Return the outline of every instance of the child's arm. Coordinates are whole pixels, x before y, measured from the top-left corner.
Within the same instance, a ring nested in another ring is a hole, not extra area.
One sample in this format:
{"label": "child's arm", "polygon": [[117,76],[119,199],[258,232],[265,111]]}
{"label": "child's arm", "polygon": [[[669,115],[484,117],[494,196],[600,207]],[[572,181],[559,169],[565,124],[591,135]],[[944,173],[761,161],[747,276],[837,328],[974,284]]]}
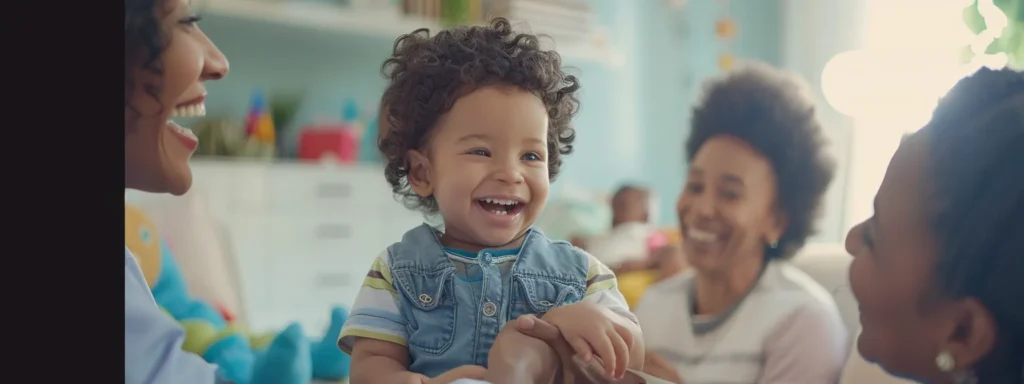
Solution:
{"label": "child's arm", "polygon": [[403,384],[419,384],[426,380],[425,376],[406,371],[410,363],[407,347],[391,342],[359,337],[355,339],[352,351],[351,374],[350,382],[354,384],[372,383]]}
{"label": "child's arm", "polygon": [[423,376],[407,372],[410,362],[406,342],[406,324],[398,305],[398,294],[394,287],[387,260],[386,253],[382,253],[373,263],[363,282],[350,315],[343,327],[338,340],[339,348],[352,356],[351,367],[351,384],[365,384],[380,383],[393,384],[420,383]]}
{"label": "child's arm", "polygon": [[620,377],[627,369],[642,370],[644,360],[644,345],[637,319],[630,311],[623,295],[618,291],[616,279],[611,270],[592,256],[588,255],[589,263],[585,298],[581,302],[553,309],[544,315],[544,319],[559,328],[575,351],[586,361],[593,355],[600,357],[609,377],[614,378]]}
{"label": "child's arm", "polygon": [[608,315],[624,328],[628,330],[632,336],[632,345],[629,345],[629,362],[626,368],[638,370],[642,370],[644,359],[644,343],[638,319],[630,310],[626,299],[619,290],[615,274],[605,265],[588,253],[589,264],[586,290],[584,301],[589,301],[606,310]]}

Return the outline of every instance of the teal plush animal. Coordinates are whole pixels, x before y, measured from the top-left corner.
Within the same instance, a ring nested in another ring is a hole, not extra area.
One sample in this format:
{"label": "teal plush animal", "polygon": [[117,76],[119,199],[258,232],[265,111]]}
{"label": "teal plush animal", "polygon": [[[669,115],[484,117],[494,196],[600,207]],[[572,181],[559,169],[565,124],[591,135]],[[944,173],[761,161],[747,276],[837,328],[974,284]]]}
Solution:
{"label": "teal plush animal", "polygon": [[300,325],[293,323],[277,335],[253,335],[229,321],[221,311],[204,301],[190,296],[180,270],[166,241],[157,234],[153,224],[138,208],[126,204],[126,243],[136,256],[141,268],[145,271],[157,304],[169,315],[178,321],[187,333],[182,349],[199,355],[209,362],[218,365],[220,376],[237,384],[307,384],[313,379],[325,381],[339,381],[348,377],[350,360],[335,344],[348,314],[342,307],[332,309],[330,326],[324,338],[317,341],[307,339]]}
{"label": "teal plush animal", "polygon": [[315,342],[306,338],[300,325],[296,323],[289,325],[284,331],[272,336],[251,335],[226,321],[221,312],[204,301],[190,297],[177,265],[167,245],[163,241],[160,275],[152,289],[156,302],[185,328],[187,336],[183,348],[200,355],[206,360],[219,366],[221,376],[238,384],[308,384],[312,378],[320,380],[342,380],[348,376],[350,358],[335,345],[342,326],[347,318],[347,312],[341,307],[332,309],[330,326],[324,338]]}

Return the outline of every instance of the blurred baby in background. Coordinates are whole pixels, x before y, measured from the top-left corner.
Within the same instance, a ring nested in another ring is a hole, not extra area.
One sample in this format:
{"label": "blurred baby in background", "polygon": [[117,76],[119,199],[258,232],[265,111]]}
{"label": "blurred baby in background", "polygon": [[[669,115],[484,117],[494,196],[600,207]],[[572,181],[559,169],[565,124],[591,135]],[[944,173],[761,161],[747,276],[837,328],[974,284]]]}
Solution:
{"label": "blurred baby in background", "polygon": [[650,223],[651,201],[651,194],[649,190],[640,186],[627,184],[619,188],[612,197],[611,201],[612,215],[612,227],[608,233],[583,239],[581,246],[614,271],[618,273],[622,268],[629,269],[645,269],[648,252],[648,241],[651,236],[658,232],[657,228]]}
{"label": "blurred baby in background", "polygon": [[611,198],[612,219],[612,228],[607,233],[583,239],[577,239],[576,244],[610,267],[617,276],[619,288],[631,308],[638,303],[647,287],[656,282],[675,275],[687,267],[678,235],[661,230],[652,224],[653,199],[649,190],[637,185],[626,184],[619,188]]}

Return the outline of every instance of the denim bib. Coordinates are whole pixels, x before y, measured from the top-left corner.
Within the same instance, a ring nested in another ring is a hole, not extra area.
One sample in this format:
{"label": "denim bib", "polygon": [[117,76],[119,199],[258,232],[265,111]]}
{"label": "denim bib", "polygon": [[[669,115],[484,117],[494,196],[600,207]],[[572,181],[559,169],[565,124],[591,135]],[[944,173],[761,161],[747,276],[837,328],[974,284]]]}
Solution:
{"label": "denim bib", "polygon": [[[490,249],[481,250],[475,259],[482,272],[482,280],[474,283],[456,277],[456,267],[443,250],[433,228],[425,224],[407,232],[400,241],[387,248],[387,257],[400,311],[406,323],[411,364],[410,371],[434,377],[458,366],[468,364],[486,366],[488,353],[497,334],[508,321],[524,314],[541,315],[553,308],[581,301],[585,294],[589,262],[587,254],[565,241],[551,241],[538,229],[529,229],[519,254],[508,273],[503,276]],[[472,284],[477,284],[479,292],[475,293]]]}

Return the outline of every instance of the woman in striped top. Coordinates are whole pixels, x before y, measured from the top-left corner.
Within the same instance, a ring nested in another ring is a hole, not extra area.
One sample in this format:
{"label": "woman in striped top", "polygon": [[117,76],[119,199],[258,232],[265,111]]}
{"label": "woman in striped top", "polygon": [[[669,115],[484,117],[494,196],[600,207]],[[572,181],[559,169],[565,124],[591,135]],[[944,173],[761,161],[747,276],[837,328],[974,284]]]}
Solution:
{"label": "woman in striped top", "polygon": [[689,172],[676,206],[689,270],[649,287],[636,310],[648,349],[645,371],[669,380],[689,384],[714,383],[836,383],[848,351],[847,333],[831,295],[809,277],[786,262],[812,234],[817,210],[833,175],[833,164],[826,153],[822,129],[814,114],[814,106],[795,79],[762,64],[740,69],[709,85],[701,101],[695,107],[686,148],[689,158]]}

